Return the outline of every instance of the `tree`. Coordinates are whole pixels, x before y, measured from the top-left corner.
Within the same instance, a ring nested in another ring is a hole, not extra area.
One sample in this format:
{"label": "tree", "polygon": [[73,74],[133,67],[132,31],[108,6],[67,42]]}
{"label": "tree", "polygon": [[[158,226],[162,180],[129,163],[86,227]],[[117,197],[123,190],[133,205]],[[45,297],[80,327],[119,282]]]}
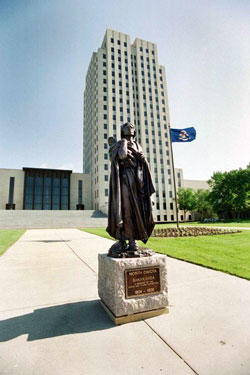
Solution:
{"label": "tree", "polygon": [[202,221],[207,217],[213,217],[214,215],[214,213],[212,205],[210,202],[209,198],[210,194],[209,190],[199,189],[195,192],[196,202],[196,210],[201,216],[200,220]]}
{"label": "tree", "polygon": [[194,190],[190,188],[180,188],[177,193],[178,197],[178,201],[179,209],[184,211],[184,222],[186,219],[186,212],[189,211],[194,211],[196,207],[196,199]]}
{"label": "tree", "polygon": [[215,172],[208,182],[208,183],[211,188],[210,194],[209,195],[209,199],[212,206],[214,210],[217,214],[219,218],[224,218],[225,220],[228,216],[232,208],[231,206],[232,196],[230,189],[230,185],[229,187],[227,181],[228,180],[227,176],[228,172]]}
{"label": "tree", "polygon": [[249,213],[250,207],[250,168],[248,167],[247,169],[243,169],[233,170],[229,172],[215,172],[211,178],[208,182],[211,188],[211,191],[209,195],[209,199],[214,209],[217,213],[220,218],[222,217],[225,219],[233,217],[237,217],[237,221],[243,213]]}
{"label": "tree", "polygon": [[242,168],[238,170],[234,170],[229,173],[228,178],[228,184],[230,185],[232,193],[232,209],[233,213],[237,216],[237,222],[243,212],[250,209],[250,169],[243,170]]}

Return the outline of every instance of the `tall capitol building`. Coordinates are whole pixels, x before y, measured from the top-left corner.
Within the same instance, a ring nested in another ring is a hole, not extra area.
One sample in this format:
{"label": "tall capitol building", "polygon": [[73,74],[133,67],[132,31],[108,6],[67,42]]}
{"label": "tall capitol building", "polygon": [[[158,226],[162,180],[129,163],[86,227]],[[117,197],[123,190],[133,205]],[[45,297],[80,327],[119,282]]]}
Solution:
{"label": "tall capitol building", "polygon": [[[158,64],[157,48],[156,44],[136,38],[133,44],[131,44],[129,35],[108,29],[100,48],[92,54],[86,77],[86,84],[84,94],[84,120],[83,143],[83,173],[91,174],[92,205],[93,209],[97,209],[107,212],[108,202],[110,166],[108,151],[108,136],[114,136],[120,140],[120,126],[126,122],[131,122],[135,124],[137,133],[137,140],[141,145],[149,163],[156,191],[154,195],[155,204],[153,210],[155,221],[171,221],[176,220],[174,205],[174,194],[168,125],[169,121],[169,115],[166,80],[164,66]],[[177,187],[181,185],[181,174],[176,169]]]}

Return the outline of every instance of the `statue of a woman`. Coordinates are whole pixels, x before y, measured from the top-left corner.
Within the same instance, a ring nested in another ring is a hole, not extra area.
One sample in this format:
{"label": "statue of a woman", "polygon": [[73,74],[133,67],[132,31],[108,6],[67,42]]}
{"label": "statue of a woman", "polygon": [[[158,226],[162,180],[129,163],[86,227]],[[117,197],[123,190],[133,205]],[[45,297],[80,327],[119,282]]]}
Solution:
{"label": "statue of a woman", "polygon": [[154,227],[154,223],[152,214],[151,195],[155,192],[148,164],[143,154],[141,146],[134,140],[136,133],[134,125],[130,123],[126,123],[121,128],[121,140],[117,142],[110,138],[110,149],[111,169],[109,195],[109,207],[107,232],[114,238],[118,240],[111,248],[109,252],[111,256],[117,253],[127,252],[132,253],[138,251],[138,245],[135,240],[140,240],[146,243]]}

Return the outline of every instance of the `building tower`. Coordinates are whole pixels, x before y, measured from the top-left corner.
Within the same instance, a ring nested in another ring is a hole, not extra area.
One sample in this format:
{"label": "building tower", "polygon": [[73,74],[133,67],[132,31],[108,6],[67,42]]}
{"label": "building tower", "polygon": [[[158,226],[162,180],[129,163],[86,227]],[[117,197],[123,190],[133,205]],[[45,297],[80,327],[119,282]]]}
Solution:
{"label": "building tower", "polygon": [[[83,173],[91,173],[92,189],[92,207],[107,213],[110,166],[107,140],[109,136],[116,136],[118,141],[120,137],[120,128],[123,123],[130,122],[135,124],[137,132],[137,140],[141,145],[149,163],[156,191],[153,212],[156,221],[172,221],[176,219],[173,202],[174,195],[168,131],[169,114],[165,73],[165,67],[158,64],[157,48],[156,44],[136,38],[131,46],[129,35],[107,29],[101,46],[98,51],[93,53],[87,72],[84,96],[84,121],[83,144]],[[176,183],[180,185],[178,178]]]}

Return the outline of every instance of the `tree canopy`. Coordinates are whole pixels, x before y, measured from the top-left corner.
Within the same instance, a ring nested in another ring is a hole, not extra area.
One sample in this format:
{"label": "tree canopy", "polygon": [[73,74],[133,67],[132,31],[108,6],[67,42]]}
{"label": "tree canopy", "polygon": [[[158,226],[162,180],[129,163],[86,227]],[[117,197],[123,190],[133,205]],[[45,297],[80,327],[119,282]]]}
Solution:
{"label": "tree canopy", "polygon": [[233,218],[237,217],[237,219],[245,215],[249,215],[250,211],[250,170],[249,166],[245,169],[233,170],[229,172],[215,172],[208,182],[209,186],[211,187],[211,191],[209,195],[209,200],[212,204],[213,208],[220,218]]}
{"label": "tree canopy", "polygon": [[196,207],[196,199],[194,190],[190,188],[180,188],[177,193],[178,197],[178,204],[180,209],[184,211],[184,220],[186,220],[186,212],[189,211],[194,211]]}

